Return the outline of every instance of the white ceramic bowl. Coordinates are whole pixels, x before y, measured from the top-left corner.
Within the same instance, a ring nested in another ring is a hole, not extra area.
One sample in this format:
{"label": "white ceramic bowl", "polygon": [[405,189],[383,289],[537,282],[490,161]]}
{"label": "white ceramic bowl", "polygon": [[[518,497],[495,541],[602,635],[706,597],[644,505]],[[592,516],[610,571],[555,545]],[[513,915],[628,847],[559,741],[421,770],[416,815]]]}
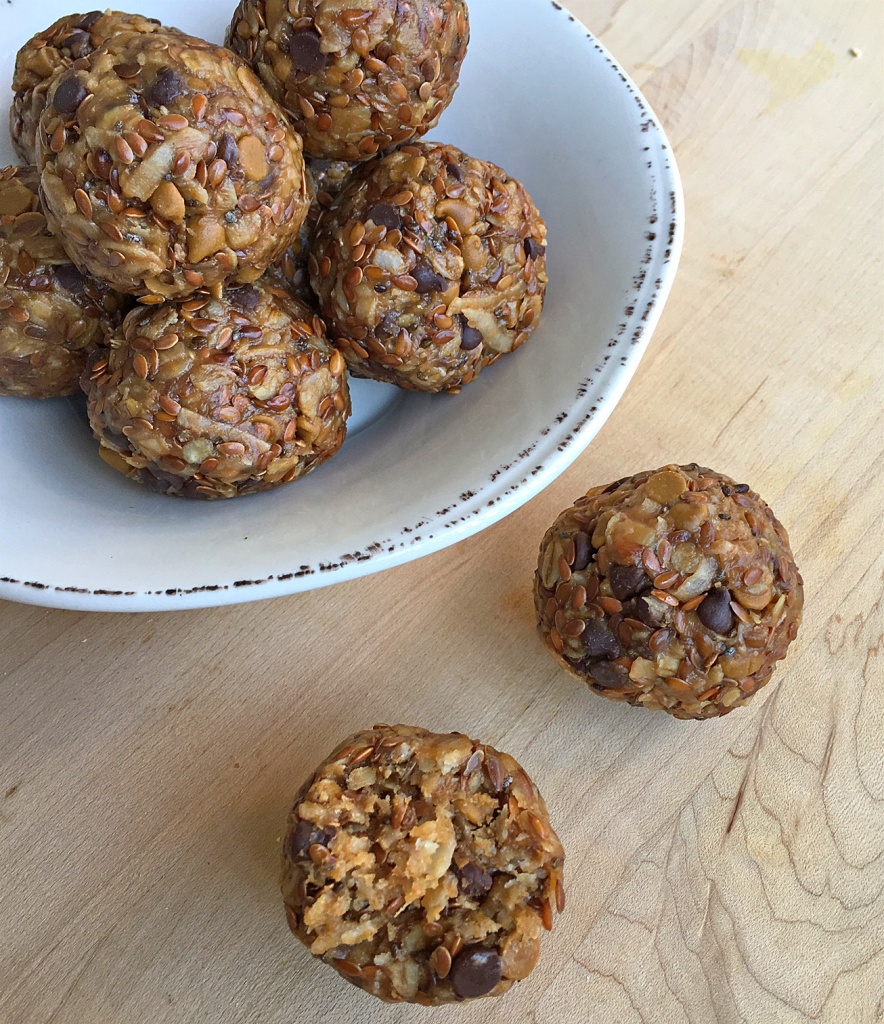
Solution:
{"label": "white ceramic bowl", "polygon": [[[550,283],[544,322],[524,347],[485,372],[458,396],[413,394],[372,382],[354,381],[350,436],[339,455],[308,478],[273,492],[227,502],[200,503],[154,495],[111,470],[98,457],[80,399],[37,401],[0,397],[0,598],[75,609],[134,611],[217,605],[278,596],[372,573],[433,552],[490,526],[541,491],[585,449],[621,397],[649,341],[675,274],[682,240],[682,198],[678,174],[664,135],[643,97],[606,50],[561,6],[548,0],[470,0],[472,39],[456,98],[432,136],[503,166],[527,185],[548,223]],[[3,54],[0,80],[10,83],[15,52],[30,36],[73,8],[74,0],[45,0],[0,9]],[[159,0],[140,0],[129,6],[211,40],[222,41],[234,0],[209,0],[188,6]],[[3,139],[2,164],[16,162],[7,139]]]}

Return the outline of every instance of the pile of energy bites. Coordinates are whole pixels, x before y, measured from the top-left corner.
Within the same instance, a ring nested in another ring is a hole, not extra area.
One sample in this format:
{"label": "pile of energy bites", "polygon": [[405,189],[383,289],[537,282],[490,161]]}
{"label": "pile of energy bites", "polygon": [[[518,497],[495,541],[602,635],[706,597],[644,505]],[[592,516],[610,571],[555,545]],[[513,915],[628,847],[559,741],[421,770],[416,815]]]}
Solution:
{"label": "pile of energy bites", "polygon": [[[135,14],[97,12],[63,18],[21,48],[15,70],[11,133],[24,165],[0,171],[0,393],[40,398],[86,391],[90,423],[106,462],[159,493],[211,499],[233,497],[297,480],[341,448],[350,411],[348,373],[423,392],[456,391],[528,338],[540,322],[546,283],[546,228],[526,189],[502,170],[448,145],[421,142],[456,91],[470,32],[464,0],[242,0],[222,48]],[[564,908],[564,852],[537,787],[512,757],[460,733],[436,734],[414,726],[377,725],[350,737],[301,785],[283,841],[282,889],[289,926],[302,942],[352,983],[383,1000],[434,1005],[502,994],[535,968],[542,934]],[[642,473],[591,490],[557,519],[542,541],[534,588],[539,632],[560,663],[600,695],[681,718],[706,719],[726,714],[754,697],[798,633],[804,593],[785,530],[757,493],[727,477],[691,463]]]}
{"label": "pile of energy bites", "polygon": [[327,0],[243,1],[234,12],[223,48],[137,14],[98,12],[66,16],[24,44],[16,60],[10,126],[14,147],[26,166],[0,170],[0,394],[42,398],[86,392],[90,424],[105,462],[160,493],[207,499],[234,497],[294,481],[335,454],[344,441],[350,411],[349,374],[424,392],[457,392],[484,368],[523,344],[541,320],[546,281],[546,228],[525,188],[501,169],[446,145],[420,142],[451,101],[467,49],[470,25],[465,0],[361,0],[358,7]]}

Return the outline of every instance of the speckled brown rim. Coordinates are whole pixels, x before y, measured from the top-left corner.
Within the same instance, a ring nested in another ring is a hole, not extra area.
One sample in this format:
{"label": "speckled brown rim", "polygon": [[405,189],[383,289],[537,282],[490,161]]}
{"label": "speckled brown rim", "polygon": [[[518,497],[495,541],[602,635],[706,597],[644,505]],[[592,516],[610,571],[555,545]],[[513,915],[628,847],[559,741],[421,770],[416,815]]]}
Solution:
{"label": "speckled brown rim", "polygon": [[[637,87],[601,43],[564,6],[552,0],[552,7],[582,32],[633,98],[641,115],[641,131],[647,136],[646,155],[651,204],[646,250],[636,269],[622,320],[590,374],[575,382],[573,403],[550,420],[533,443],[493,471],[482,486],[459,494],[450,504],[427,517],[404,525],[394,534],[330,561],[298,565],[258,579],[241,579],[182,588],[137,591],[82,588],[0,576],[0,598],[37,605],[82,611],[153,612],[226,605],[289,595],[375,573],[443,549],[505,518],[553,482],[584,450],[610,415],[629,383],[647,347],[673,283],[683,243],[683,195],[678,171],[663,129]],[[611,387],[590,400],[587,396],[597,376],[616,358],[622,369]]]}

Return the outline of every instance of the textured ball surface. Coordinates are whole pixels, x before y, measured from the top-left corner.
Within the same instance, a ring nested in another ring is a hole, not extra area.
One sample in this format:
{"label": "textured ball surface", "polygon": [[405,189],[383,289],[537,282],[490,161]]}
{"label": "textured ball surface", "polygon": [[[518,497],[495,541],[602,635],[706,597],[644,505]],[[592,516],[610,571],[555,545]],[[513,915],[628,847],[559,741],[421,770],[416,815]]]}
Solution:
{"label": "textured ball surface", "polygon": [[343,444],[350,404],[344,360],[326,339],[322,322],[302,303],[280,288],[265,284],[227,290],[221,298],[203,296],[182,302],[135,308],[106,348],[95,353],[83,378],[91,426],[106,462],[159,493],[209,499],[234,497],[290,483],[327,461]]}
{"label": "textured ball surface", "polygon": [[309,261],[311,282],[334,338],[355,375],[387,381],[407,389],[431,392],[456,389],[472,381],[482,369],[523,344],[540,323],[546,287],[546,227],[525,187],[499,167],[468,156],[453,146],[418,142],[358,168],[320,222]]}
{"label": "textured ball surface", "polygon": [[747,702],[769,679],[775,663],[784,657],[799,628],[803,604],[803,585],[784,529],[765,502],[746,485],[694,464],[645,472],[592,490],[559,516],[542,541],[535,579],[535,602],[540,632],[559,661],[601,695],[687,719],[703,719],[723,715]]}
{"label": "textured ball surface", "polygon": [[355,7],[333,0],[242,0],[235,12],[227,37],[228,46],[251,63],[272,95],[285,108],[311,157],[357,162],[369,159],[378,153],[421,136],[434,126],[454,95],[469,39],[468,11],[464,0],[363,0]]}
{"label": "textured ball surface", "polygon": [[85,15],[73,14],[60,18],[48,28],[33,37],[18,51],[12,85],[14,97],[10,112],[10,133],[15,150],[25,163],[32,164],[37,162],[36,138],[40,119],[46,104],[47,93],[53,76],[90,54],[100,47],[109,45],[113,49],[115,36],[132,33],[175,32],[177,30],[162,27],[158,21],[141,16],[112,11],[94,11]]}
{"label": "textured ball surface", "polygon": [[200,289],[253,281],[294,242],[309,205],[301,142],[250,69],[227,50],[181,34],[159,31],[116,36],[111,49],[100,49],[52,80],[38,135],[42,195],[50,228],[62,239],[70,257],[81,270],[131,294],[178,298]]}

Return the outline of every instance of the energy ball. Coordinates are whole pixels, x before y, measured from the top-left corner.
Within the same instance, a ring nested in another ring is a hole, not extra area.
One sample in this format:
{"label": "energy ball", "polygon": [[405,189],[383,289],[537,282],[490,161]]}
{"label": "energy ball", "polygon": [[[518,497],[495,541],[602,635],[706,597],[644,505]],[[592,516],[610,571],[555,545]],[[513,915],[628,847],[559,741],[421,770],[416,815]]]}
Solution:
{"label": "energy ball", "polygon": [[39,175],[35,167],[8,167],[0,171],[0,393],[39,398],[77,394],[79,379],[89,355],[120,321],[125,299],[102,284],[86,278],[71,264],[59,241],[49,233],[38,199]]}
{"label": "energy ball", "polygon": [[[10,133],[16,153],[28,164],[36,163],[36,134],[45,105],[48,88],[53,75],[68,68],[76,61],[88,56],[96,49],[113,41],[115,36],[128,32],[151,33],[163,28],[158,21],[127,13],[94,11],[87,14],[72,14],[61,18],[28,41],[17,54],[12,87],[15,94],[10,112]],[[175,32],[174,28],[162,30],[166,32]]]}
{"label": "energy ball", "polygon": [[315,304],[316,300],[309,282],[308,259],[315,231],[323,211],[330,207],[346,181],[354,165],[341,161],[321,161],[308,159],[306,163],[310,206],[295,243],[268,269],[267,274],[276,282],[287,288],[297,297],[311,305]]}
{"label": "energy ball", "polygon": [[540,322],[546,287],[546,227],[525,187],[496,166],[468,156],[453,146],[418,142],[360,167],[320,223],[310,261],[311,283],[333,336],[354,375],[388,381],[406,389],[435,392],[455,389],[470,382],[485,367],[523,344]]}
{"label": "energy ball", "polygon": [[803,585],[784,529],[768,506],[747,486],[696,464],[644,472],[592,490],[559,516],[542,541],[535,579],[535,602],[540,632],[562,665],[603,696],[691,720],[719,717],[744,704],[769,680],[774,666],[797,635],[803,607]]}
{"label": "energy ball", "polygon": [[469,39],[468,10],[464,0],[360,0],[358,7],[332,0],[240,0],[227,35],[228,46],[251,63],[274,98],[286,109],[310,156],[334,160],[365,161],[380,152],[423,135],[434,126],[454,95]]}
{"label": "energy ball", "polygon": [[61,237],[71,259],[82,270],[129,294],[181,297],[203,287],[219,290],[224,284],[254,282],[294,241],[309,206],[300,140],[249,68],[227,50],[188,36],[159,32],[115,37],[113,50],[101,49],[52,80],[38,138],[42,173],[42,195],[50,228]]}
{"label": "energy ball", "polygon": [[324,761],[302,788],[291,812],[284,841],[282,888],[289,925],[298,939],[352,983],[385,1001],[434,1005],[505,993],[514,982],[526,978],[539,959],[541,930],[552,928],[553,907],[564,909],[563,850],[538,790],[513,758],[458,733],[438,735],[417,727],[380,725],[352,736]]}
{"label": "energy ball", "polygon": [[343,444],[350,404],[344,360],[326,339],[321,320],[284,290],[268,284],[226,290],[222,298],[199,296],[184,302],[137,307],[105,348],[94,355],[83,379],[90,421],[104,461],[159,493],[205,499],[228,498],[267,489],[296,480],[328,460]]}

